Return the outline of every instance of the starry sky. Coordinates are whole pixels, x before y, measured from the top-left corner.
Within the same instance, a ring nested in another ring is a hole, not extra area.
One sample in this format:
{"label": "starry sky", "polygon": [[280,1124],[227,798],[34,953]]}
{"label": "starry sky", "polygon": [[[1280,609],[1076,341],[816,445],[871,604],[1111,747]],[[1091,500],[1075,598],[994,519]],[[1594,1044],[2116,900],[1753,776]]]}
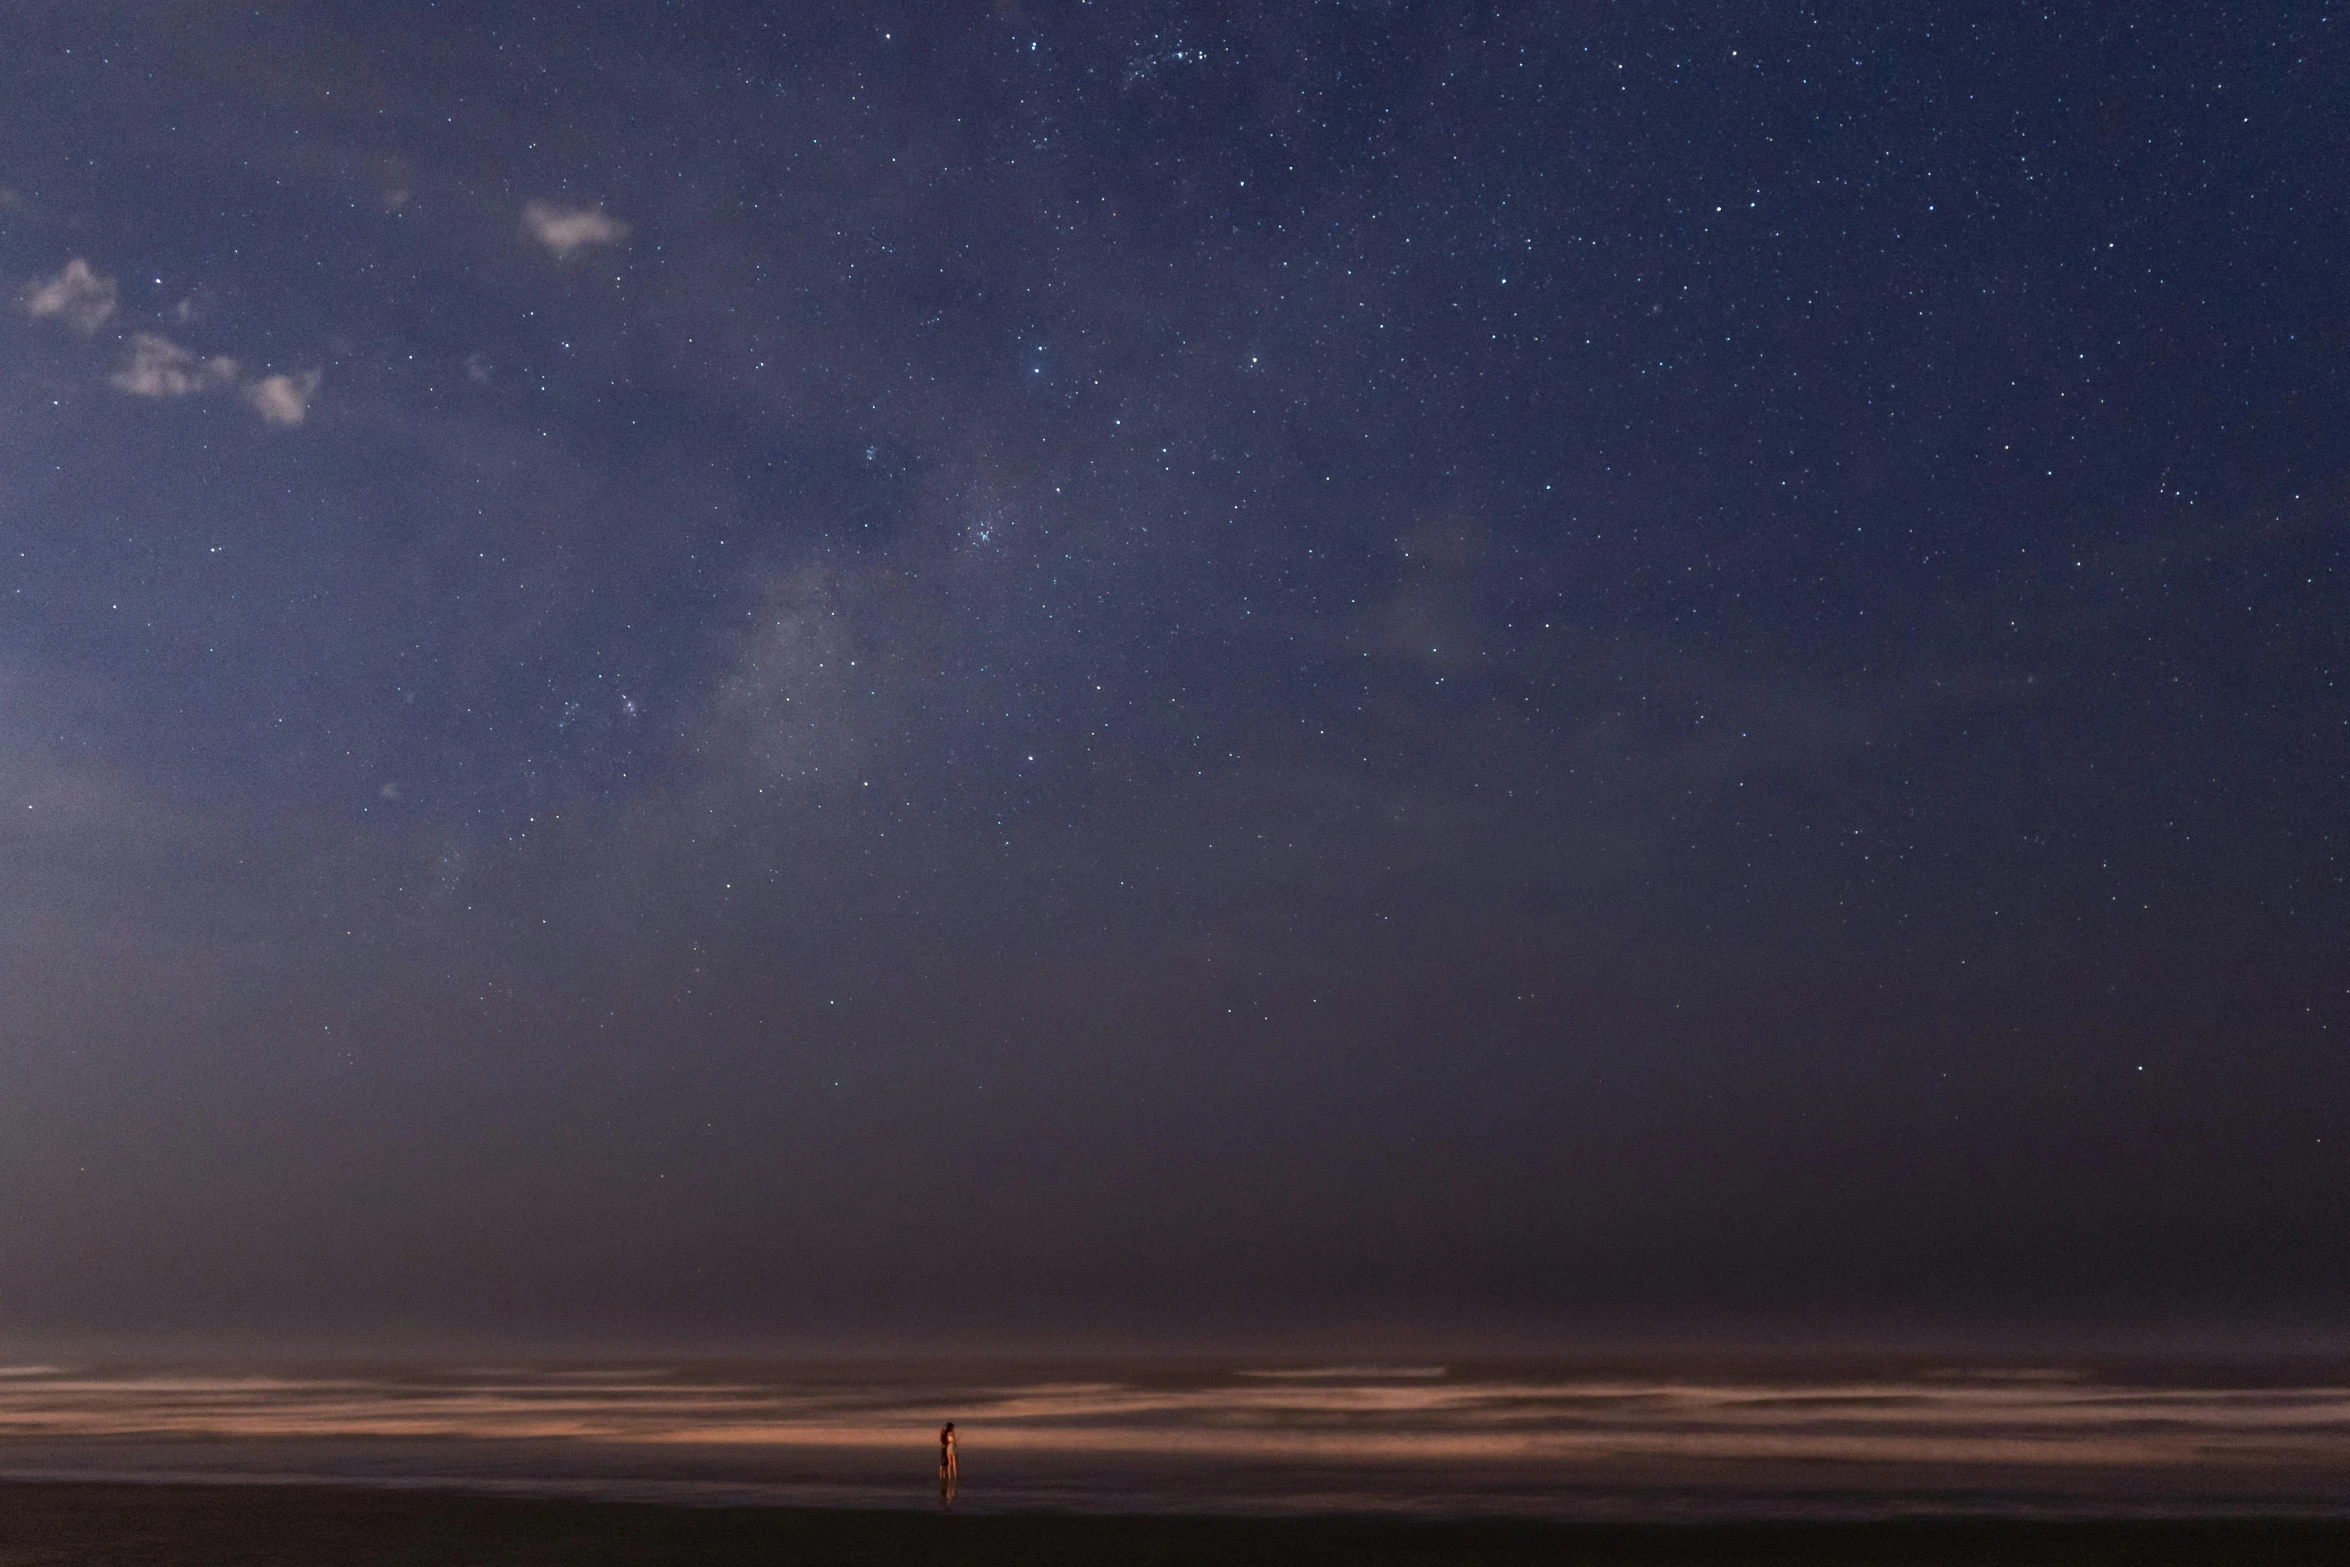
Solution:
{"label": "starry sky", "polygon": [[2350,719],[2343,518],[2350,499],[2349,16],[2325,1],[2198,7],[1010,0],[832,6],[15,0],[0,69],[0,1338],[718,1343],[1571,1342],[1596,1334],[2196,1333],[2238,1343],[2321,1327],[2350,1284]]}

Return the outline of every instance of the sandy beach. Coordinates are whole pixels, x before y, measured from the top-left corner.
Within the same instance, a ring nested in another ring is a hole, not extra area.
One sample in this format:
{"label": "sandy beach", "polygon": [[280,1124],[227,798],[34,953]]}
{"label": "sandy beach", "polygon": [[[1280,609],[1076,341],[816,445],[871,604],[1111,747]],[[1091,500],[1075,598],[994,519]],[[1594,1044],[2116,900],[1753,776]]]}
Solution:
{"label": "sandy beach", "polygon": [[1670,1526],[1323,1519],[990,1515],[779,1508],[700,1508],[325,1486],[204,1486],[0,1483],[0,1567],[73,1567],[117,1563],[151,1567],[413,1567],[444,1563],[481,1567],[620,1564],[928,1563],[1117,1564],[1586,1564],[1961,1564],[2337,1564],[2350,1558],[2350,1522],[2246,1520],[2057,1523],[1967,1520]]}

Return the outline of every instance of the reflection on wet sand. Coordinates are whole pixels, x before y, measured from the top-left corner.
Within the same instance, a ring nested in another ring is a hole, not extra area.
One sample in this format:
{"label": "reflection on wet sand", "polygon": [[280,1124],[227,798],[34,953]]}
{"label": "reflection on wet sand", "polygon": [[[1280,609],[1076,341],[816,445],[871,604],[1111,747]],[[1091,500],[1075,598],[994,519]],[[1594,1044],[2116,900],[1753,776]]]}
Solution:
{"label": "reflection on wet sand", "polygon": [[1422,1366],[1258,1367],[1202,1372],[960,1378],[829,1369],[511,1368],[294,1375],[39,1367],[0,1368],[0,1471],[28,1473],[164,1443],[224,1451],[260,1443],[299,1470],[307,1443],[326,1472],[349,1473],[350,1443],[423,1442],[527,1445],[547,1477],[625,1469],[621,1454],[658,1455],[666,1473],[704,1463],[713,1475],[761,1457],[868,1452],[878,1464],[939,1442],[938,1410],[953,1409],[959,1437],[1015,1484],[1018,1459],[1147,1477],[1151,1467],[1182,1463],[1230,1493],[1276,1490],[1275,1469],[1410,1474],[1389,1489],[1436,1509],[1507,1473],[1519,1497],[1538,1496],[1545,1476],[1566,1487],[1677,1464],[1716,1489],[1773,1483],[1795,1466],[1814,1483],[1865,1491],[1899,1487],[1994,1499],[2015,1475],[2081,1475],[2139,1497],[2228,1476],[2319,1506],[2350,1491],[2350,1386],[2111,1379],[2064,1369],[1922,1371],[1896,1376],[1683,1378]]}

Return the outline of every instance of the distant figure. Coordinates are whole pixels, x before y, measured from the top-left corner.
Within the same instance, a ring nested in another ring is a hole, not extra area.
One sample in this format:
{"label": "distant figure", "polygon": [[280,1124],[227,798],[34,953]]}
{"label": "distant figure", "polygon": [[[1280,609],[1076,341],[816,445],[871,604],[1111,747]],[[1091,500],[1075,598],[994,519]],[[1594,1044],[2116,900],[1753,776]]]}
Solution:
{"label": "distant figure", "polygon": [[940,1432],[939,1480],[942,1506],[951,1506],[955,1499],[958,1477],[957,1438],[954,1425],[951,1421],[943,1426]]}

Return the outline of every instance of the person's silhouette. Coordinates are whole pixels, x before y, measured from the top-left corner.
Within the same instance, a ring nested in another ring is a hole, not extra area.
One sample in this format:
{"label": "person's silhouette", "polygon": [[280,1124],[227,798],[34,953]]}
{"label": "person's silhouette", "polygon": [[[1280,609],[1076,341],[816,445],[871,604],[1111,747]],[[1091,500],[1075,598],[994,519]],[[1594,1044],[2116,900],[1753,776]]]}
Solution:
{"label": "person's silhouette", "polygon": [[939,1482],[942,1505],[951,1505],[955,1498],[958,1478],[957,1438],[954,1424],[950,1421],[943,1426],[940,1432]]}

